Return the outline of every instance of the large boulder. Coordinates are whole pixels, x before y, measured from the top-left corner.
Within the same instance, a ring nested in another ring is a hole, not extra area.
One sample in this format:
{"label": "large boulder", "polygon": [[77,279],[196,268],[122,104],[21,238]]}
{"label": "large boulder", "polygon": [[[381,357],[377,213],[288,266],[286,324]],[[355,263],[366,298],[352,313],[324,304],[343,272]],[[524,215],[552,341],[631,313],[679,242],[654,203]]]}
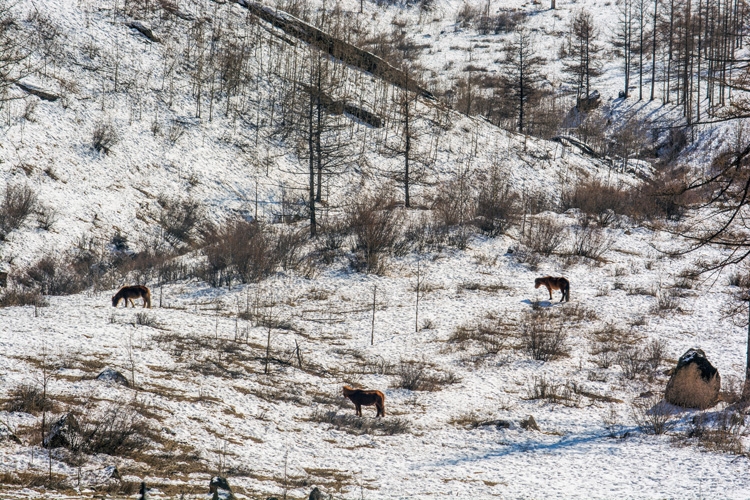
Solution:
{"label": "large boulder", "polygon": [[76,418],[71,414],[66,414],[53,424],[48,434],[44,437],[43,446],[48,449],[64,447],[69,447],[73,442],[80,429]]}
{"label": "large boulder", "polygon": [[107,367],[96,377],[96,380],[122,385],[128,388],[129,383],[126,377],[121,373],[111,368]]}
{"label": "large boulder", "polygon": [[712,407],[718,402],[721,380],[718,370],[712,366],[701,349],[692,348],[680,357],[677,366],[673,371],[670,379],[667,384],[665,392],[665,400],[670,403],[682,407],[704,409]]}
{"label": "large boulder", "polygon": [[212,496],[212,499],[221,500],[234,500],[235,498],[233,494],[226,478],[218,476],[216,476],[211,479],[209,486],[209,492]]}

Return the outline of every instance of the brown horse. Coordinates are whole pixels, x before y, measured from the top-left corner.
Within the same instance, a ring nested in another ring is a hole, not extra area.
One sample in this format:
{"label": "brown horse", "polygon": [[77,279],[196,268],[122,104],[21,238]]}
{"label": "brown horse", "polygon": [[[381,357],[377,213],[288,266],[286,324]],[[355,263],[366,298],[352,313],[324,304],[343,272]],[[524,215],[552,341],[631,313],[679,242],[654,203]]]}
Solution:
{"label": "brown horse", "polygon": [[535,278],[535,289],[536,289],[543,285],[548,289],[550,300],[552,300],[552,290],[560,290],[562,294],[561,303],[564,299],[567,303],[569,301],[570,285],[568,280],[563,277],[556,277],[546,276],[546,277]]}
{"label": "brown horse", "polygon": [[361,406],[367,406],[376,405],[377,417],[385,416],[384,402],[385,398],[384,394],[382,392],[375,390],[354,389],[348,386],[343,386],[343,396],[348,398],[355,404],[357,416],[362,416]]}
{"label": "brown horse", "polygon": [[147,287],[140,285],[133,286],[123,286],[112,298],[112,303],[113,307],[117,307],[121,299],[124,299],[126,309],[129,300],[132,307],[136,307],[132,299],[143,298],[143,307],[151,308],[151,295],[150,291]]}

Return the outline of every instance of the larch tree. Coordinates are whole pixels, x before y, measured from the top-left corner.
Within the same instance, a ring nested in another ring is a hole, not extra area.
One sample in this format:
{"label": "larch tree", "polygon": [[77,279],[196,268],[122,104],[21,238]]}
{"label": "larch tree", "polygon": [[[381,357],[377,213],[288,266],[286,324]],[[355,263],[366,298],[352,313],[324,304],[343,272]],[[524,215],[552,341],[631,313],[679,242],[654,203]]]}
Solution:
{"label": "larch tree", "polygon": [[527,106],[540,96],[539,86],[543,78],[540,71],[545,61],[542,57],[536,55],[532,35],[524,29],[516,29],[504,48],[505,56],[503,63],[503,86],[509,99],[511,99],[517,121],[517,131],[523,132],[526,125]]}

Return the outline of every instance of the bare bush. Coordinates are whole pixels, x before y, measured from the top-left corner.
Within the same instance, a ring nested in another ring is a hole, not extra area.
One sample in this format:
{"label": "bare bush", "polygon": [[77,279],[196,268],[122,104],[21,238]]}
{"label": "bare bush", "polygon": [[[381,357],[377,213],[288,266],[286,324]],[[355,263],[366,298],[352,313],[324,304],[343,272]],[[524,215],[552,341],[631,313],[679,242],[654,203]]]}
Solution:
{"label": "bare bush", "polygon": [[0,203],[0,241],[4,240],[8,233],[21,227],[26,220],[35,210],[38,205],[38,198],[36,193],[33,189],[26,185],[8,185],[4,191]]}
{"label": "bare bush", "polygon": [[659,289],[656,294],[656,301],[652,308],[653,313],[662,315],[679,309],[680,305],[680,301],[677,292],[673,289],[665,290]]}
{"label": "bare bush", "polygon": [[475,345],[479,347],[481,356],[489,356],[494,355],[509,347],[513,336],[512,325],[504,321],[503,318],[492,315],[488,315],[488,317],[477,323],[473,323],[457,327],[448,339],[449,343],[458,345],[463,349],[467,349]]}
{"label": "bare bush", "polygon": [[696,201],[697,193],[693,191],[687,191],[683,188],[687,182],[687,172],[683,170],[675,170],[669,171],[665,170],[659,172],[656,178],[645,182],[632,192],[632,199],[629,214],[635,218],[648,220],[663,219],[674,221],[679,221],[685,216],[687,206]]}
{"label": "bare bush", "polygon": [[45,398],[43,391],[35,386],[26,384],[15,387],[9,391],[9,396],[5,403],[5,411],[12,412],[23,412],[31,414],[37,414],[46,411],[51,411],[53,407],[52,402],[49,398]]}
{"label": "bare bush", "polygon": [[0,297],[0,307],[7,307],[32,305],[36,307],[45,307],[49,305],[47,300],[44,297],[39,290],[29,290],[22,287],[8,287]]}
{"label": "bare bush", "polygon": [[71,259],[46,256],[24,270],[22,274],[18,279],[19,283],[28,289],[38,290],[45,295],[68,295],[78,293],[87,287],[87,283]]}
{"label": "bare bush", "polygon": [[92,135],[92,148],[98,152],[102,152],[105,154],[109,154],[111,148],[119,142],[119,135],[111,122],[98,122],[95,126]]}
{"label": "bare bush", "polygon": [[631,380],[635,379],[638,375],[648,372],[649,363],[644,354],[643,350],[636,346],[624,346],[619,352],[616,359],[616,363],[621,367],[623,374],[627,379]]}
{"label": "bare bush", "polygon": [[452,372],[444,373],[430,373],[428,366],[425,362],[411,361],[401,361],[401,362],[395,373],[397,378],[395,387],[415,391],[436,391],[441,389],[446,385],[457,383],[460,379]]}
{"label": "bare bush", "polygon": [[745,426],[744,422],[745,418],[741,411],[724,410],[710,417],[703,412],[693,417],[685,433],[685,438],[689,440],[696,440],[699,445],[709,450],[730,453],[739,455],[743,454],[742,431]]}
{"label": "bare bush", "polygon": [[504,182],[500,171],[496,168],[493,169],[487,182],[482,183],[476,198],[476,205],[474,210],[475,224],[481,232],[492,237],[502,234],[515,219],[519,206],[519,196],[511,190],[510,185]]}
{"label": "bare bush", "polygon": [[588,217],[592,218],[603,228],[616,222],[618,214],[626,214],[629,208],[631,195],[628,190],[605,184],[597,180],[577,184],[572,190],[563,193],[561,204],[563,209],[577,208]]}
{"label": "bare bush", "polygon": [[639,340],[631,332],[618,328],[616,325],[609,323],[602,328],[591,333],[594,339],[591,350],[591,354],[595,356],[595,362],[600,368],[607,369],[618,361],[618,353],[622,350],[635,346]]}
{"label": "bare bush", "polygon": [[550,313],[540,310],[527,313],[523,321],[521,333],[521,339],[524,345],[534,359],[545,362],[563,356],[567,354],[567,335],[563,330],[563,325],[559,318],[553,317]]}
{"label": "bare bush", "polygon": [[652,434],[660,435],[666,433],[676,425],[675,412],[672,406],[662,400],[657,396],[638,398],[634,400],[631,406],[631,414],[634,421],[641,431]]}
{"label": "bare bush", "polygon": [[600,260],[603,255],[609,250],[613,243],[613,239],[606,234],[603,230],[590,224],[584,222],[573,229],[571,254],[574,255],[589,258],[595,260]]}
{"label": "bare bush", "polygon": [[278,264],[279,251],[271,236],[264,226],[258,222],[248,222],[241,219],[236,219],[228,222],[218,228],[208,231],[204,239],[207,244],[203,250],[207,260],[206,279],[214,286],[231,285],[233,279],[237,279],[244,283],[256,282],[272,273]]}
{"label": "bare bush", "polygon": [[528,227],[524,232],[521,239],[522,244],[534,252],[541,254],[545,256],[549,256],[557,250],[565,239],[566,232],[563,224],[559,223],[551,216],[538,216],[540,217],[530,218],[528,222]]}
{"label": "bare bush", "polygon": [[158,221],[163,231],[163,238],[175,248],[181,248],[186,245],[190,245],[196,242],[199,228],[204,219],[204,214],[200,203],[196,200],[171,198],[161,196],[158,201],[161,207],[160,213],[158,217]]}
{"label": "bare bush", "polygon": [[471,235],[470,224],[474,219],[475,204],[472,198],[472,189],[466,176],[460,176],[449,181],[440,186],[432,205],[434,221],[441,232],[445,233],[445,241],[449,244],[461,249],[465,248]]}
{"label": "bare bush", "polygon": [[335,428],[351,434],[359,435],[366,434],[392,435],[409,433],[411,426],[407,420],[399,418],[364,418],[350,414],[337,414],[336,412],[328,411],[324,412],[315,410],[310,418],[310,421],[330,424]]}
{"label": "bare bush", "polygon": [[539,377],[534,377],[534,382],[529,388],[528,394],[527,398],[532,400],[541,399],[549,401],[568,405],[577,406],[580,400],[580,398],[571,388],[568,384],[558,384],[550,381],[544,376]]}
{"label": "bare bush", "polygon": [[94,454],[105,454],[113,456],[128,456],[145,448],[148,442],[149,429],[145,422],[135,410],[123,404],[111,403],[99,408],[94,408],[72,413],[74,424],[69,426],[70,431],[66,448],[75,453]]}
{"label": "bare bush", "polygon": [[143,312],[139,312],[135,314],[135,323],[136,325],[152,327],[156,327],[157,323],[154,318],[147,313]]}
{"label": "bare bush", "polygon": [[354,255],[352,263],[354,268],[378,274],[384,272],[385,268],[382,257],[392,251],[399,235],[400,224],[403,216],[401,212],[394,208],[396,202],[385,194],[371,196],[366,196],[352,204],[348,211],[348,223],[355,238]]}

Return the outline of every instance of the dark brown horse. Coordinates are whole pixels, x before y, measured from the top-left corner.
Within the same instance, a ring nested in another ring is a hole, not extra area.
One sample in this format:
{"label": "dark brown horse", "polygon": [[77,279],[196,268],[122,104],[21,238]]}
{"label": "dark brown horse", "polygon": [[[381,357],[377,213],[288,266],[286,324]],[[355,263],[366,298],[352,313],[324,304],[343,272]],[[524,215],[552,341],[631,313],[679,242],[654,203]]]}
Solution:
{"label": "dark brown horse", "polygon": [[385,416],[384,402],[385,398],[384,394],[382,392],[375,390],[354,389],[348,386],[343,386],[343,396],[348,398],[355,404],[357,416],[362,416],[361,406],[376,405],[377,417]]}
{"label": "dark brown horse", "polygon": [[132,299],[143,298],[143,307],[151,308],[151,296],[150,291],[147,287],[140,285],[133,286],[123,286],[112,298],[112,304],[114,308],[119,304],[120,300],[124,299],[126,309],[129,301],[132,307],[136,307]]}
{"label": "dark brown horse", "polygon": [[568,280],[563,277],[556,277],[546,276],[546,277],[535,278],[535,289],[543,285],[548,289],[550,300],[552,300],[552,290],[560,290],[562,293],[561,303],[564,299],[567,303],[569,301],[570,285]]}

